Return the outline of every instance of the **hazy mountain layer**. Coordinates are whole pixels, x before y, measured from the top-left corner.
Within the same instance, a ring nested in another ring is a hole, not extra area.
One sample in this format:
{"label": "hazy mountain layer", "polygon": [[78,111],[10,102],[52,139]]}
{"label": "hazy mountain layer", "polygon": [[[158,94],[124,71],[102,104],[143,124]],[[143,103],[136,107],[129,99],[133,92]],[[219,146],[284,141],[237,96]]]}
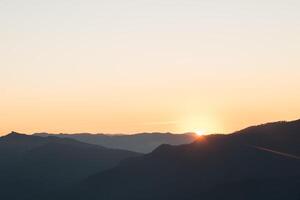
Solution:
{"label": "hazy mountain layer", "polygon": [[34,135],[41,136],[48,136],[50,135],[63,138],[71,138],[80,141],[92,144],[96,144],[105,147],[109,148],[122,149],[138,152],[145,153],[149,153],[159,146],[163,144],[179,145],[183,144],[187,144],[192,142],[196,140],[196,135],[191,133],[183,134],[159,133],[145,133],[130,135],[118,135],[96,134],[90,134],[86,133],[80,134],[56,134],[38,133]]}

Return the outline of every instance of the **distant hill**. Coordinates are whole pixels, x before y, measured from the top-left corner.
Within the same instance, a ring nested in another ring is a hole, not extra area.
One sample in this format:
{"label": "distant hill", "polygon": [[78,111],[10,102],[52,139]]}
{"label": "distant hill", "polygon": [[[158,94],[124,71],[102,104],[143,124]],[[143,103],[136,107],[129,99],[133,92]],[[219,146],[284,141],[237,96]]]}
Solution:
{"label": "distant hill", "polygon": [[277,122],[248,128],[229,135],[214,135],[203,137],[191,144],[178,146],[162,145],[151,153],[143,156],[125,161],[115,168],[93,175],[64,194],[59,194],[55,199],[90,200],[96,199],[115,200],[121,199],[140,200],[163,200],[167,199],[178,200],[217,200],[221,199],[226,200],[299,200],[300,196],[300,120],[291,122]]}
{"label": "distant hill", "polygon": [[143,153],[149,153],[159,146],[163,144],[179,145],[183,144],[187,144],[192,142],[196,140],[196,135],[192,133],[181,134],[161,133],[143,133],[131,135],[120,135],[98,134],[90,134],[86,133],[78,134],[55,134],[41,133],[37,133],[33,135],[45,137],[50,135],[62,138],[70,138],[87,143],[99,145],[104,147],[117,149],[121,149]]}
{"label": "distant hill", "polygon": [[27,200],[40,199],[39,195],[49,193],[54,190],[71,185],[93,174],[116,166],[121,160],[138,156],[141,154],[123,150],[116,150],[110,149],[96,145],[87,144],[71,139],[66,139],[55,137],[45,137],[31,136],[13,132],[0,138],[0,199],[14,200]]}

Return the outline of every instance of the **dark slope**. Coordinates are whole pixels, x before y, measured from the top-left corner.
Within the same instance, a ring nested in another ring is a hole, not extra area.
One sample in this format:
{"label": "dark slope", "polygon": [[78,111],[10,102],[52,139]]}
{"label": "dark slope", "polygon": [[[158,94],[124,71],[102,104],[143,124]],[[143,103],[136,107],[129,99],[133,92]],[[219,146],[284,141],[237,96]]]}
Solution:
{"label": "dark slope", "polygon": [[183,144],[187,144],[192,142],[196,140],[196,135],[191,133],[183,134],[159,133],[145,133],[130,135],[117,135],[95,134],[87,134],[89,133],[83,134],[56,134],[38,133],[34,135],[41,136],[48,136],[50,135],[63,138],[70,138],[87,143],[94,144],[109,148],[122,149],[138,152],[145,153],[149,153],[159,146],[163,144],[179,145]]}
{"label": "dark slope", "polygon": [[269,123],[257,126],[253,126],[237,132],[231,135],[232,140],[236,140],[240,143],[245,142],[248,144],[252,144],[254,145],[277,150],[277,151],[281,151],[292,154],[300,155],[300,119],[295,121],[287,122],[283,121],[281,122]]}
{"label": "dark slope", "polygon": [[63,199],[98,199],[115,200],[119,199],[142,200],[154,199],[159,200],[167,199],[178,200],[184,199],[188,200],[201,199],[208,200],[215,199],[246,200],[250,199],[265,200],[298,199],[300,195],[300,161],[299,157],[300,145],[300,121],[281,122],[252,127],[227,136],[223,135],[216,135],[208,136],[188,145],[177,146],[162,145],[150,154],[124,162],[115,168],[93,176],[83,182],[73,190],[68,193]]}
{"label": "dark slope", "polygon": [[44,194],[53,190],[70,185],[83,179],[94,173],[116,166],[122,160],[131,157],[138,156],[139,154],[132,152],[120,150],[115,150],[109,149],[95,145],[88,144],[69,139],[64,139],[53,137],[48,137],[44,138],[35,136],[31,136],[15,133],[14,132],[6,136],[0,138],[0,199],[16,199],[20,200],[27,199],[36,199],[38,195]]}

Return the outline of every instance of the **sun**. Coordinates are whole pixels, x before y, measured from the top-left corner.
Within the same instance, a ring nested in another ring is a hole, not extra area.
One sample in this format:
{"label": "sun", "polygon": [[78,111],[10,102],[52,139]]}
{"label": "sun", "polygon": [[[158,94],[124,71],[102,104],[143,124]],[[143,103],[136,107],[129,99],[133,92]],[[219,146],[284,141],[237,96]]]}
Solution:
{"label": "sun", "polygon": [[201,130],[197,130],[199,131],[195,131],[196,135],[199,136],[203,136],[205,133],[205,131]]}

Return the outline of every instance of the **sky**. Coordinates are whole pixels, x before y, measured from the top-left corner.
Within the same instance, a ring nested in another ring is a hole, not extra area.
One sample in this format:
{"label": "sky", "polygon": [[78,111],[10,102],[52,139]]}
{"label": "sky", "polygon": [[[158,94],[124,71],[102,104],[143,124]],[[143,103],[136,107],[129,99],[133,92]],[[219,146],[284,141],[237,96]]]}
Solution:
{"label": "sky", "polygon": [[300,1],[295,0],[86,0],[0,0],[0,134],[5,134],[13,130],[26,133],[42,132],[61,133],[89,132],[96,133],[104,133],[170,132],[179,133],[193,131],[203,131],[207,133],[229,133],[254,124],[282,120],[292,120],[300,118]]}

